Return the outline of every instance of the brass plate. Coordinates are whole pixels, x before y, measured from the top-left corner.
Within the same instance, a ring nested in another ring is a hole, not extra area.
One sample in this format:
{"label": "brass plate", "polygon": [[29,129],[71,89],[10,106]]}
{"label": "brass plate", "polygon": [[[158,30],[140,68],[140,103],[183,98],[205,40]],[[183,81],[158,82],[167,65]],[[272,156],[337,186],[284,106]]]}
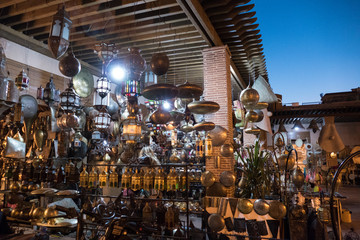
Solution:
{"label": "brass plate", "polygon": [[209,114],[217,112],[220,108],[219,104],[215,102],[209,101],[196,101],[188,104],[188,107],[191,112],[197,114]]}
{"label": "brass plate", "polygon": [[206,187],[209,187],[213,185],[215,181],[215,178],[214,174],[210,171],[206,171],[202,173],[201,176],[200,181],[201,179],[201,184]]}
{"label": "brass plate", "polygon": [[268,203],[265,200],[261,199],[257,199],[254,203],[254,209],[257,214],[262,216],[267,214],[269,212],[269,208],[270,208]]}
{"label": "brass plate", "polygon": [[207,196],[213,196],[226,197],[227,195],[225,186],[219,182],[215,182],[213,185],[207,188],[206,193]]}
{"label": "brass plate", "polygon": [[178,88],[179,91],[178,96],[180,98],[196,98],[200,97],[203,93],[203,89],[199,86],[194,84],[191,84],[186,81],[185,84],[179,85]]}
{"label": "brass plate", "polygon": [[212,122],[208,122],[202,121],[204,122],[201,122],[197,124],[194,126],[194,130],[201,131],[210,131],[214,129],[215,128],[215,124]]}
{"label": "brass plate", "polygon": [[244,214],[248,214],[252,212],[253,210],[253,203],[248,199],[240,199],[238,200],[238,204],[237,206],[239,211]]}
{"label": "brass plate", "polygon": [[94,87],[94,82],[92,74],[86,68],[82,67],[80,72],[74,77],[73,78],[73,87],[76,92],[81,98],[85,98],[89,96],[90,96],[93,91]]}
{"label": "brass plate", "polygon": [[220,182],[226,187],[230,187],[234,185],[235,183],[236,178],[235,177],[234,173],[229,171],[225,171],[221,173],[220,178]]}
{"label": "brass plate", "polygon": [[224,144],[227,138],[228,132],[225,128],[219,125],[216,125],[214,129],[210,131],[209,132],[210,138],[211,136],[213,146],[220,146]]}
{"label": "brass plate", "polygon": [[171,99],[176,97],[178,93],[178,90],[176,86],[169,84],[155,84],[145,88],[142,93],[142,95],[146,98],[150,100],[164,100]]}
{"label": "brass plate", "polygon": [[286,207],[282,202],[276,201],[272,201],[270,204],[269,211],[269,215],[273,218],[279,220],[280,220],[286,216]]}

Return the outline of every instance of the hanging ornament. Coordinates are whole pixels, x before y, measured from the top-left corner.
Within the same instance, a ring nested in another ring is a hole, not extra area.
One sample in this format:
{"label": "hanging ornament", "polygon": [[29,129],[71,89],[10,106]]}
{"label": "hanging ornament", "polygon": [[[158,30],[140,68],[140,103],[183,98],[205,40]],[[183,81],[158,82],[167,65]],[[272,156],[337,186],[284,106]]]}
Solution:
{"label": "hanging ornament", "polygon": [[135,80],[139,81],[142,74],[145,70],[146,66],[146,62],[144,58],[140,55],[140,50],[137,48],[133,47],[128,49],[130,53],[129,54],[129,55],[125,57],[124,62],[125,67],[127,70],[129,74],[129,79],[131,80]]}
{"label": "hanging ornament", "polygon": [[69,51],[66,57],[62,58],[59,62],[59,69],[62,74],[68,77],[73,77],[77,75],[81,70],[81,66],[80,62],[75,56],[71,50],[71,52]]}
{"label": "hanging ornament", "polygon": [[247,88],[243,90],[240,94],[240,100],[243,105],[244,105],[247,110],[254,109],[254,108],[258,102],[260,97],[258,91],[252,88],[253,87],[248,86]]}
{"label": "hanging ornament", "polygon": [[94,120],[94,123],[97,130],[102,131],[107,131],[109,129],[110,125],[111,118],[106,109],[107,108],[102,108],[96,116]]}
{"label": "hanging ornament", "polygon": [[171,116],[169,112],[163,109],[162,105],[160,105],[156,111],[150,116],[151,121],[155,123],[156,124],[165,124],[170,120]]}
{"label": "hanging ornament", "polygon": [[168,56],[164,53],[154,53],[152,56],[150,64],[152,72],[157,75],[159,76],[163,75],[168,71],[169,67],[169,60]]}
{"label": "hanging ornament", "polygon": [[207,134],[206,138],[205,139],[205,156],[208,157],[212,156],[213,152],[212,139],[210,135],[211,134]]}
{"label": "hanging ornament", "polygon": [[23,69],[16,78],[15,81],[15,83],[17,87],[20,91],[27,89],[29,86],[29,78],[25,71]]}
{"label": "hanging ornament", "polygon": [[66,12],[64,7],[58,11],[53,17],[51,28],[48,40],[48,45],[54,57],[57,58],[61,57],[67,50],[69,45],[70,27],[71,29],[72,22],[69,17],[68,13]]}
{"label": "hanging ornament", "polygon": [[296,188],[300,189],[303,186],[305,178],[304,179],[304,174],[298,165],[296,169],[293,173],[293,182],[296,187]]}

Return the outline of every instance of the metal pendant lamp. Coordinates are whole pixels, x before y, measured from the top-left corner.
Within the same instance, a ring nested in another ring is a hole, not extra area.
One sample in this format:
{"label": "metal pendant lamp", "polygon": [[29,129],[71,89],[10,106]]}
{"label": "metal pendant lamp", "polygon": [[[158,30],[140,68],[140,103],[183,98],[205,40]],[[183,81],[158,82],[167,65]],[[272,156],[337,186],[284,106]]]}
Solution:
{"label": "metal pendant lamp", "polygon": [[334,116],[329,116],[331,117],[324,117],[325,119],[325,124],[322,128],[319,137],[318,141],[321,148],[327,152],[338,152],[344,149],[345,147],[342,140],[339,135],[336,129],[334,121]]}
{"label": "metal pendant lamp", "polygon": [[307,129],[312,129],[313,133],[316,133],[316,131],[320,130],[317,124],[315,119],[312,119]]}
{"label": "metal pendant lamp", "polygon": [[301,129],[305,129],[300,120],[296,120],[294,126],[291,128],[296,130]]}

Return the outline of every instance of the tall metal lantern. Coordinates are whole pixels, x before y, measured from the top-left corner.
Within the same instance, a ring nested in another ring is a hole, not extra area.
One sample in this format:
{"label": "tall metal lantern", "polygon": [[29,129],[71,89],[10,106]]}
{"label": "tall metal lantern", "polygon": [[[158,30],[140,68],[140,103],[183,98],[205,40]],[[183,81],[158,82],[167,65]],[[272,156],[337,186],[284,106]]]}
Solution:
{"label": "tall metal lantern", "polygon": [[130,115],[127,119],[124,120],[123,125],[123,130],[122,135],[123,137],[126,141],[126,143],[134,143],[140,138],[141,134],[141,127],[138,123],[135,116],[134,115]]}
{"label": "tall metal lantern", "polygon": [[95,126],[98,131],[106,131],[108,130],[110,126],[111,118],[106,109],[107,108],[102,108],[96,116],[95,115],[94,122]]}
{"label": "tall metal lantern", "polygon": [[96,90],[94,96],[94,100],[93,104],[96,109],[100,110],[105,107],[109,106],[110,100],[111,83],[109,79],[107,77],[105,72],[106,66],[113,57],[118,52],[115,45],[113,44],[100,43],[100,44],[95,45],[94,50],[98,55],[103,64],[102,67],[102,76],[97,80],[96,85]]}
{"label": "tall metal lantern", "polygon": [[16,78],[15,81],[15,83],[17,87],[20,91],[27,89],[29,86],[29,78],[27,74],[23,69]]}
{"label": "tall metal lantern", "polygon": [[72,25],[72,21],[70,19],[68,14],[65,10],[65,7],[62,7],[53,17],[50,34],[49,35],[48,41],[48,45],[52,53],[55,58],[59,58],[60,57],[67,51],[69,44],[70,29]]}
{"label": "tall metal lantern", "polygon": [[43,91],[43,95],[42,99],[45,103],[50,104],[54,102],[56,98],[56,92],[55,85],[53,81],[53,77],[51,76],[48,83],[47,82],[46,86]]}

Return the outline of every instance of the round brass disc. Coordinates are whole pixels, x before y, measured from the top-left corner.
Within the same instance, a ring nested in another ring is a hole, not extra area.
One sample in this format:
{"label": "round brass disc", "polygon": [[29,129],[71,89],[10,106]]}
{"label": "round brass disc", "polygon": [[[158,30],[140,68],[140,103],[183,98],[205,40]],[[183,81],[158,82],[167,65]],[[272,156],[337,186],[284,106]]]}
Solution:
{"label": "round brass disc", "polygon": [[261,199],[257,199],[254,203],[254,208],[255,212],[259,215],[266,215],[269,211],[269,205],[265,200]]}
{"label": "round brass disc", "polygon": [[248,199],[239,199],[238,204],[237,206],[239,211],[244,214],[248,214],[252,212],[253,210],[253,203]]}
{"label": "round brass disc", "polygon": [[215,146],[220,146],[224,144],[227,138],[227,133],[228,131],[223,127],[219,125],[216,125],[214,129],[210,131],[209,130],[209,134],[212,140],[212,145]]}
{"label": "round brass disc", "polygon": [[209,187],[213,185],[215,181],[215,178],[214,174],[210,171],[206,171],[202,173],[201,176],[200,181],[201,179],[201,184],[206,187]]}
{"label": "round brass disc", "polygon": [[223,230],[225,226],[225,222],[223,217],[219,214],[211,214],[208,219],[208,224],[211,229],[212,230],[216,232]]}
{"label": "round brass disc", "polygon": [[286,207],[282,202],[276,201],[272,201],[270,204],[269,211],[269,215],[273,218],[279,220],[280,220],[286,216]]}
{"label": "round brass disc", "polygon": [[203,121],[199,123],[194,126],[194,130],[201,131],[210,131],[214,129],[215,128],[215,124],[212,122],[207,122]]}
{"label": "round brass disc", "polygon": [[178,97],[181,98],[196,98],[200,97],[203,93],[203,89],[199,86],[194,84],[191,84],[186,81],[185,84],[179,85],[178,88],[179,92],[178,93]]}
{"label": "round brass disc", "polygon": [[188,107],[191,112],[197,114],[208,114],[217,112],[220,108],[219,104],[215,102],[209,101],[195,101],[188,104]]}
{"label": "round brass disc", "polygon": [[215,182],[213,185],[207,188],[206,193],[207,196],[213,196],[226,197],[227,195],[225,186],[219,182]]}
{"label": "round brass disc", "polygon": [[221,173],[220,178],[220,182],[226,187],[230,187],[234,185],[235,183],[236,178],[233,172],[229,171],[225,171]]}
{"label": "round brass disc", "polygon": [[80,97],[85,98],[89,96],[93,92],[94,86],[94,80],[92,75],[88,69],[82,67],[80,72],[75,76],[73,78],[73,87],[76,92]]}
{"label": "round brass disc", "polygon": [[245,133],[249,134],[253,134],[256,135],[260,134],[260,129],[256,128],[247,128],[246,130],[245,128]]}
{"label": "round brass disc", "polygon": [[164,100],[171,99],[176,97],[178,93],[178,90],[176,86],[169,84],[162,83],[160,84],[155,84],[147,87],[143,90],[142,95],[146,98],[150,100]]}

